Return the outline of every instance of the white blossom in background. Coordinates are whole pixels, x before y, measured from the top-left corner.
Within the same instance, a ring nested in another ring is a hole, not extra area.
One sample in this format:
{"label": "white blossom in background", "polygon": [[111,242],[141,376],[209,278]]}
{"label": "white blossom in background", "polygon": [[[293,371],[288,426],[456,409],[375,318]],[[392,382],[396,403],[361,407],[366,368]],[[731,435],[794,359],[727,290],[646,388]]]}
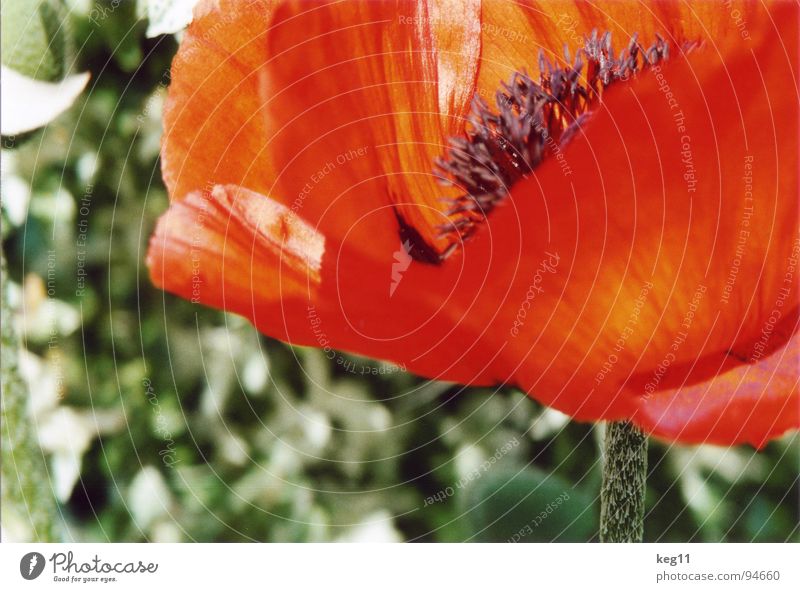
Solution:
{"label": "white blossom in background", "polygon": [[38,429],[39,441],[43,450],[51,455],[51,461],[53,485],[57,499],[63,503],[69,499],[80,474],[83,456],[89,449],[93,440],[101,434],[115,432],[123,427],[124,419],[120,410],[105,410],[79,411],[71,407],[59,406],[44,415],[39,421]]}
{"label": "white blossom in background", "polygon": [[132,517],[138,527],[144,530],[148,530],[158,521],[162,519],[169,519],[174,502],[165,480],[159,471],[152,466],[144,466],[136,475],[131,482],[128,490],[127,501]]}
{"label": "white blossom in background", "polygon": [[346,533],[337,539],[336,542],[360,543],[392,543],[403,542],[403,537],[394,525],[393,519],[390,513],[386,510],[380,509],[366,516],[363,522],[354,526]]}
{"label": "white blossom in background", "polygon": [[68,501],[80,475],[83,457],[99,435],[118,432],[126,424],[121,408],[108,410],[102,409],[81,410],[60,404],[62,399],[60,370],[29,352],[22,350],[20,357],[20,373],[29,386],[31,412],[36,426],[40,447],[50,457],[51,485],[57,499],[63,503]]}
{"label": "white blossom in background", "polygon": [[90,78],[89,73],[71,75],[58,82],[48,82],[31,78],[2,65],[0,73],[0,124],[3,136],[12,136],[35,130],[48,124],[70,107],[85,88]]}
{"label": "white blossom in background", "polygon": [[0,154],[0,201],[3,210],[6,214],[10,223],[15,226],[19,226],[25,222],[31,195],[30,185],[17,174],[16,154],[10,150],[3,150]]}
{"label": "white blossom in background", "polygon": [[148,20],[147,37],[153,38],[159,35],[177,33],[185,29],[192,20],[193,9],[199,0],[141,0],[138,7],[140,12],[144,12]]}
{"label": "white blossom in background", "polygon": [[550,408],[544,408],[540,414],[534,420],[529,431],[530,437],[535,441],[545,440],[552,437],[566,426],[569,422],[569,417],[560,411]]}

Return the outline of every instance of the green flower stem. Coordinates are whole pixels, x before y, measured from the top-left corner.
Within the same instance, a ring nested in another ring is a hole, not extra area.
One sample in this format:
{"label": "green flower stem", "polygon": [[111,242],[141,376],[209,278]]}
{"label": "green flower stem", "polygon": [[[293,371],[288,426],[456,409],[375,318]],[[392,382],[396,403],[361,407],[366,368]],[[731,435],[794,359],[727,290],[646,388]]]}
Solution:
{"label": "green flower stem", "polygon": [[608,423],[605,440],[603,475],[601,490],[600,542],[622,543],[627,542],[641,542],[643,538],[646,477],[647,471],[647,437],[642,431],[627,421]]}
{"label": "green flower stem", "polygon": [[33,539],[40,542],[51,542],[56,540],[54,523],[56,507],[45,465],[45,460],[36,436],[34,424],[30,416],[27,387],[19,372],[19,343],[14,326],[14,317],[8,301],[7,269],[4,256],[0,248],[0,383],[1,387],[0,404],[0,502],[2,506],[4,524],[8,517],[23,521],[31,530]]}

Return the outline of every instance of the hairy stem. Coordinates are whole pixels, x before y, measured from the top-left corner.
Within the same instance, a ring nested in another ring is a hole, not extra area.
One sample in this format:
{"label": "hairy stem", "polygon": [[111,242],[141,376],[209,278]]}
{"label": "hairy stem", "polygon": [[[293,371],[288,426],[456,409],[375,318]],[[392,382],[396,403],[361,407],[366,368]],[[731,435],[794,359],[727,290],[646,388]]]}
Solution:
{"label": "hairy stem", "polygon": [[50,542],[56,540],[54,523],[56,508],[45,464],[45,460],[37,439],[33,422],[30,416],[27,387],[19,372],[19,343],[14,326],[14,317],[8,299],[8,287],[7,270],[4,256],[0,248],[0,330],[1,334],[0,351],[0,433],[0,462],[1,478],[0,497],[4,527],[8,528],[10,519],[29,529],[32,540]]}
{"label": "hairy stem", "polygon": [[603,473],[601,492],[600,542],[641,542],[643,538],[646,476],[647,470],[647,436],[628,421],[608,423],[606,432]]}

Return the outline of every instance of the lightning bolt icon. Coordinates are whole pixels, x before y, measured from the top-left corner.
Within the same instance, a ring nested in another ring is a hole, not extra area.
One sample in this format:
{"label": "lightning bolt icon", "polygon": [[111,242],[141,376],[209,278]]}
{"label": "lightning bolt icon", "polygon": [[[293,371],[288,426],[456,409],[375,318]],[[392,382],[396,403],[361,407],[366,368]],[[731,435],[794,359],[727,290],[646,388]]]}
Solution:
{"label": "lightning bolt icon", "polygon": [[36,555],[33,555],[30,560],[29,569],[29,575],[31,575],[38,562],[38,559]]}
{"label": "lightning bolt icon", "polygon": [[411,249],[411,244],[409,240],[406,240],[397,251],[393,253],[395,260],[392,265],[391,277],[392,281],[390,287],[389,295],[392,297],[402,278],[402,275],[408,268],[412,260],[410,253]]}

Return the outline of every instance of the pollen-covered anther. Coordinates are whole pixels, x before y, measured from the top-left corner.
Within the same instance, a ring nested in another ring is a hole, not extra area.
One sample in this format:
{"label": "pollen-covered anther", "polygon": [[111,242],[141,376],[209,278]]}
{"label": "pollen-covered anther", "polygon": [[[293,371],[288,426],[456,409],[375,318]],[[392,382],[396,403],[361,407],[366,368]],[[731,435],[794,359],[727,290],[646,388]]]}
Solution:
{"label": "pollen-covered anther", "polygon": [[[495,95],[496,108],[492,108],[479,96],[474,96],[464,136],[451,138],[446,156],[436,160],[434,172],[444,184],[453,185],[463,190],[463,194],[454,199],[447,199],[450,207],[444,210],[450,221],[440,227],[441,236],[449,238],[452,244],[459,244],[468,237],[519,180],[527,176],[549,155],[562,149],[589,119],[593,108],[601,101],[604,90],[614,83],[628,79],[667,59],[669,55],[669,44],[657,34],[655,42],[647,48],[642,47],[636,34],[619,54],[615,54],[609,31],[600,36],[596,29],[571,61],[569,50],[565,46],[563,65],[554,64],[539,51],[539,81],[535,81],[523,70],[515,72],[508,83],[503,83]],[[694,46],[684,46],[685,52]]]}

